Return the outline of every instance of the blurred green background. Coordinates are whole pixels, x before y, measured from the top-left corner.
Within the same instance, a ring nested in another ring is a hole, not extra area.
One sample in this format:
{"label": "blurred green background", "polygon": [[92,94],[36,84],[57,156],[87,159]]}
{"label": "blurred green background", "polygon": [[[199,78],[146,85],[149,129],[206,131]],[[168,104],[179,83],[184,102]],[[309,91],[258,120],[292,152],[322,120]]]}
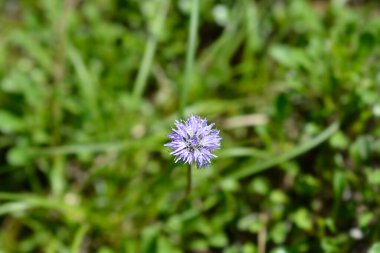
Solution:
{"label": "blurred green background", "polygon": [[[0,0],[0,252],[46,252],[217,253],[370,252],[380,252],[380,130],[379,126],[380,108],[380,6],[378,1],[234,0],[200,0],[195,61],[187,82],[184,75],[193,0],[39,0]],[[202,170],[193,169],[193,188],[190,196],[180,205],[186,188],[186,166],[173,163],[169,148],[163,147],[175,119],[179,119],[180,93],[184,86],[187,90],[186,115],[194,113],[215,122],[223,137],[222,148],[209,168]]]}

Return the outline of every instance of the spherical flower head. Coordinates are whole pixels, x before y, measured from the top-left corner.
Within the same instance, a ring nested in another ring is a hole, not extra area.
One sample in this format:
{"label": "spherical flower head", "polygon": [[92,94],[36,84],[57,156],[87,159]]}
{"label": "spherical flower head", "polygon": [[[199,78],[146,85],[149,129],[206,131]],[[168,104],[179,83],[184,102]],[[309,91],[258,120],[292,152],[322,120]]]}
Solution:
{"label": "spherical flower head", "polygon": [[172,140],[164,145],[174,150],[170,154],[175,156],[175,162],[182,161],[190,165],[195,162],[198,168],[202,168],[208,166],[213,158],[218,157],[212,153],[215,150],[220,148],[220,144],[221,138],[217,129],[213,129],[214,123],[207,125],[207,119],[202,119],[198,116],[192,115],[185,120],[176,121],[175,124],[176,128],[172,128],[172,133],[167,136]]}

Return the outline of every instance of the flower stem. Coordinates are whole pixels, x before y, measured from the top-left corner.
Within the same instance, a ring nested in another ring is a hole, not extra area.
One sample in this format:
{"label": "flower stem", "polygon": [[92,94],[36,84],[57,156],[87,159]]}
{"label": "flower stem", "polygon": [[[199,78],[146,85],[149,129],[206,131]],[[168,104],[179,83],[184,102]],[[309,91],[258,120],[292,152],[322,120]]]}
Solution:
{"label": "flower stem", "polygon": [[186,203],[187,203],[188,197],[190,196],[192,187],[192,167],[193,166],[189,165],[187,167],[187,184],[186,191],[182,198],[181,199],[178,203],[176,207],[176,211],[177,210],[184,208]]}
{"label": "flower stem", "polygon": [[192,170],[191,165],[188,165],[187,172],[187,186],[185,198],[189,196],[191,192],[192,186]]}

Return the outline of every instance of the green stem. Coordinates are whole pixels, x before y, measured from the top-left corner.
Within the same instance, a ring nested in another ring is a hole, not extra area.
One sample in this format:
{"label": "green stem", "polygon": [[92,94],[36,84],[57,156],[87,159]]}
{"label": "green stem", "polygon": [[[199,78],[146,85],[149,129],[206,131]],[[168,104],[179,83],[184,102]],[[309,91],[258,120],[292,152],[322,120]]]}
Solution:
{"label": "green stem", "polygon": [[197,34],[199,14],[199,0],[192,0],[191,12],[190,23],[189,35],[188,37],[186,57],[185,70],[183,83],[182,83],[180,92],[180,117],[183,118],[185,109],[187,102],[188,88],[191,84],[192,80],[193,69],[195,58],[196,46]]}
{"label": "green stem", "polygon": [[185,198],[189,196],[191,192],[192,186],[192,173],[191,169],[192,171],[191,165],[188,165],[187,172],[187,186]]}
{"label": "green stem", "polygon": [[185,195],[184,193],[183,197],[178,203],[176,207],[176,210],[180,209],[178,208],[183,208],[187,202],[187,200],[191,193],[192,185],[192,167],[193,166],[189,165],[187,167],[187,185]]}

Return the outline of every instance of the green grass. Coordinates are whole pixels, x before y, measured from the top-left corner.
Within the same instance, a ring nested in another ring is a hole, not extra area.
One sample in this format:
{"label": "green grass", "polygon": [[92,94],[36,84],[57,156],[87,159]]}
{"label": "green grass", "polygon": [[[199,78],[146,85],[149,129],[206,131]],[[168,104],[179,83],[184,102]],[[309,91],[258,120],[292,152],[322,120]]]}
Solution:
{"label": "green grass", "polygon": [[[163,0],[95,1],[7,0],[0,3],[0,252],[63,252],[222,253],[379,252],[380,234],[380,166],[380,79],[378,63],[380,56],[380,21],[377,1],[256,1],[246,0],[224,1],[175,1]],[[188,172],[185,165],[175,164],[164,144],[175,120],[193,113],[215,122],[223,138],[221,150],[217,151],[218,158],[205,170],[192,169],[192,190],[185,200]]]}

